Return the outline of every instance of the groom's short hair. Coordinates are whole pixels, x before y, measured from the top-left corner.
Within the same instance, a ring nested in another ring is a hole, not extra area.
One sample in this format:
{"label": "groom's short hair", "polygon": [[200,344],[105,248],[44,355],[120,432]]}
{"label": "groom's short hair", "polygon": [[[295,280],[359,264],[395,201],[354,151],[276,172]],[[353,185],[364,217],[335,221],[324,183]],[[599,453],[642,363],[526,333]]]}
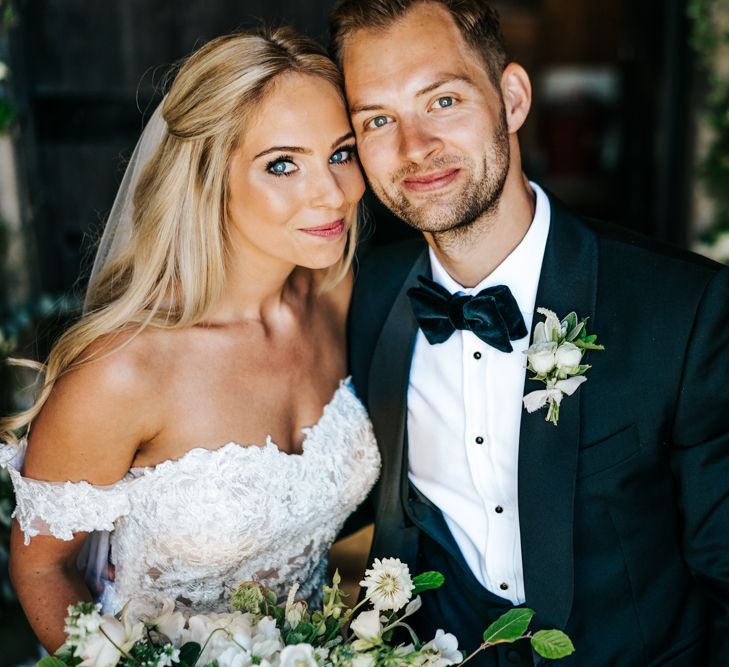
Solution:
{"label": "groom's short hair", "polygon": [[427,2],[442,5],[451,15],[466,43],[481,55],[487,71],[491,80],[497,88],[500,84],[501,76],[509,60],[504,44],[498,12],[484,0],[338,0],[330,15],[330,54],[341,67],[345,42],[347,37],[358,29],[386,29],[403,17],[410,8],[418,3]]}

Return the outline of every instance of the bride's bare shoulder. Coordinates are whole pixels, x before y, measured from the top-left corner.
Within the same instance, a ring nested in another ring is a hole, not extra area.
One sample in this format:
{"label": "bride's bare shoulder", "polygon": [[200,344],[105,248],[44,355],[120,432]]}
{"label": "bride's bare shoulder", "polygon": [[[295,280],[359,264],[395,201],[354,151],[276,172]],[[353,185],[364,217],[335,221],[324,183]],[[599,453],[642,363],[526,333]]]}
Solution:
{"label": "bride's bare shoulder", "polygon": [[165,337],[152,329],[139,332],[125,330],[98,338],[83,351],[71,368],[58,379],[32,427],[26,466],[30,476],[42,479],[85,480],[100,484],[110,483],[122,477],[129,468],[139,446],[154,437],[159,429],[158,404],[163,376],[160,371],[170,353]]}

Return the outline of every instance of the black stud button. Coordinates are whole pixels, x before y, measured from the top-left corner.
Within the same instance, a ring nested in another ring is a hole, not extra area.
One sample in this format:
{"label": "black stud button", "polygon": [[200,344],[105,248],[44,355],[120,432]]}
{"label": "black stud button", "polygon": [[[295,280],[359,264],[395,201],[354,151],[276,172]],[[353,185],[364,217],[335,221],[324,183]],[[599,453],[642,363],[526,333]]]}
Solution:
{"label": "black stud button", "polygon": [[504,590],[508,590],[509,586],[506,582],[500,584],[500,589],[506,591]]}
{"label": "black stud button", "polygon": [[479,445],[483,444],[484,440],[483,437],[479,436],[478,435],[475,439],[476,444],[480,444]]}
{"label": "black stud button", "polygon": [[477,360],[481,359],[482,355],[480,352],[476,351],[475,353],[474,351],[473,357]]}
{"label": "black stud button", "polygon": [[495,508],[495,512],[499,514],[503,513],[503,511],[504,511],[502,506],[496,506]]}

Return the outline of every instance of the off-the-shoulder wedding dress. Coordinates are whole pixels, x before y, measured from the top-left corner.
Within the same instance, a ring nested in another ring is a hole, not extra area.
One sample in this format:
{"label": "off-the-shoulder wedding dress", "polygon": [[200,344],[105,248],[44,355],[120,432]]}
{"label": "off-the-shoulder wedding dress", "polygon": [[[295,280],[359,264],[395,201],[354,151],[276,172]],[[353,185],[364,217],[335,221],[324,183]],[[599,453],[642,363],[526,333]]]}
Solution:
{"label": "off-the-shoulder wedding dress", "polygon": [[307,429],[301,455],[284,454],[269,437],[264,446],[243,446],[232,442],[214,450],[195,448],[180,458],[147,468],[132,468],[121,481],[105,488],[85,482],[45,482],[21,476],[24,447],[0,446],[0,463],[10,471],[18,503],[14,514],[27,542],[40,533],[68,541],[77,532],[110,531],[111,561],[115,567],[115,581],[106,584],[101,599],[105,611],[117,611],[129,600],[154,604],[165,598],[173,598],[179,608],[200,612],[227,610],[229,593],[241,580],[258,580],[283,597],[295,581],[300,584],[298,596],[307,600],[318,595],[326,572],[328,550],[348,515],[363,501],[378,476],[380,460],[369,417],[347,379],[341,383],[317,424]]}

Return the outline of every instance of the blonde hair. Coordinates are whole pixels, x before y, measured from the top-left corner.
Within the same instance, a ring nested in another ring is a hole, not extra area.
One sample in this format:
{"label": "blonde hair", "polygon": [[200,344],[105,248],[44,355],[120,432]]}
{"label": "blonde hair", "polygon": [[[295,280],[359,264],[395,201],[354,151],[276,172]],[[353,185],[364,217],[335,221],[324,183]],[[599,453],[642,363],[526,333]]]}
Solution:
{"label": "blonde hair", "polygon": [[[10,360],[17,365],[34,367],[45,374],[44,383],[34,404],[27,410],[0,420],[0,441],[17,442],[17,432],[27,428],[41,410],[60,376],[99,356],[79,357],[98,338],[134,326],[138,332],[148,325],[170,328],[188,327],[201,321],[222,292],[226,280],[228,176],[231,157],[242,133],[277,78],[286,73],[308,74],[329,81],[343,98],[341,74],[321,46],[287,28],[234,34],[214,39],[192,54],[180,68],[162,106],[168,131],[144,169],[134,195],[133,233],[130,242],[108,261],[88,289],[88,312],[59,338],[44,365],[25,360]],[[326,269],[321,284],[324,290],[338,283],[348,273],[356,246],[357,219],[350,226],[344,255],[338,263]]]}

